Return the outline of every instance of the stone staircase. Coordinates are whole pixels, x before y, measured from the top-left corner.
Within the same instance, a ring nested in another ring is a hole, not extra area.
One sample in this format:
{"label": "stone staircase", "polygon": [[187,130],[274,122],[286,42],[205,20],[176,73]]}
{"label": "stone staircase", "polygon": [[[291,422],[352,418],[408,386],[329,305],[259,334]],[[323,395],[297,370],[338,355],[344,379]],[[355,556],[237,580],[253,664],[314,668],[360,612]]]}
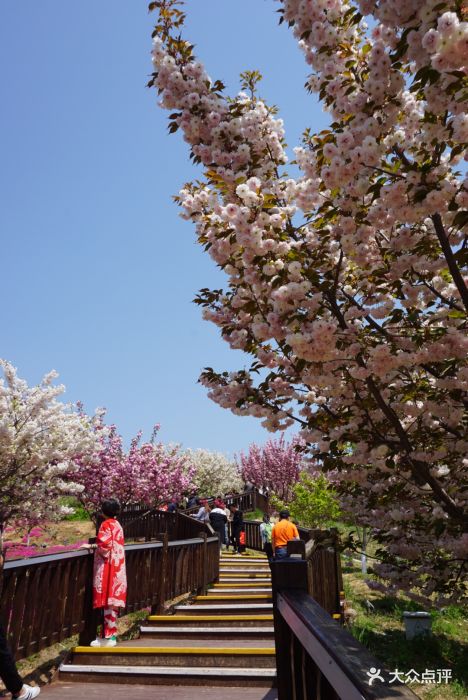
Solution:
{"label": "stone staircase", "polygon": [[267,559],[261,555],[231,555],[224,552],[221,556],[219,581],[203,595],[194,597],[192,604],[175,605],[173,615],[150,615],[140,630],[140,638],[119,644],[113,648],[75,647],[71,659],[60,666],[59,681],[93,683],[97,682],[212,687],[225,685],[224,698],[228,687],[271,688],[275,685],[276,665],[274,644],[270,570]]}

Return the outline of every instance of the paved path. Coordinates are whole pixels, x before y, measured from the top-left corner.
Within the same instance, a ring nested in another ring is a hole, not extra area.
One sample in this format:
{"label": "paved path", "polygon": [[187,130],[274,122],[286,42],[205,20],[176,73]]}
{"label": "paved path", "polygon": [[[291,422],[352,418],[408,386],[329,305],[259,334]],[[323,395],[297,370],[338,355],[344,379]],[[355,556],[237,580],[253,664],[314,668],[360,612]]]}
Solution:
{"label": "paved path", "polygon": [[108,698],[115,700],[166,700],[194,700],[194,698],[203,698],[203,700],[252,700],[278,700],[276,689],[255,688],[221,687],[165,686],[131,685],[112,683],[71,683],[60,681],[42,688],[41,696],[46,700],[104,700]]}

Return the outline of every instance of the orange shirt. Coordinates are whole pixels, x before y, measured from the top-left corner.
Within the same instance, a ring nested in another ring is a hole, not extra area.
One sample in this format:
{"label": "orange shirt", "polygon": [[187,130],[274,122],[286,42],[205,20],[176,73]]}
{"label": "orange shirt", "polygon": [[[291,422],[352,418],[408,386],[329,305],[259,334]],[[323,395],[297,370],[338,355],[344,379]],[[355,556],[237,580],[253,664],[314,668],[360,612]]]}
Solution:
{"label": "orange shirt", "polygon": [[283,519],[274,525],[272,532],[272,545],[274,550],[278,547],[285,547],[289,541],[295,538],[299,538],[299,534],[296,526],[287,519]]}

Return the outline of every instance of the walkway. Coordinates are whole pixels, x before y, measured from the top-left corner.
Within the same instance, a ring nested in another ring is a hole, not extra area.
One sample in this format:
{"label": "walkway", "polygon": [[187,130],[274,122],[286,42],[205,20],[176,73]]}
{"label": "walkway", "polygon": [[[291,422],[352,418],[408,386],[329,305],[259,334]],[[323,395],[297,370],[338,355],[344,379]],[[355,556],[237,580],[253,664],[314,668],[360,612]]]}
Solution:
{"label": "walkway", "polygon": [[59,681],[44,690],[46,695],[82,700],[83,694],[89,699],[102,695],[104,681],[106,685],[105,694],[116,700],[147,695],[151,684],[151,696],[156,700],[167,698],[174,700],[193,698],[194,691],[199,695],[203,685],[202,698],[219,698],[220,691],[226,700],[238,698],[240,692],[245,700],[277,700],[276,690],[272,689],[276,678],[270,570],[266,558],[261,555],[251,556],[222,554],[219,581],[203,596],[196,596],[191,604],[175,605],[175,615],[151,615],[141,629],[140,638],[123,643],[114,648],[77,647],[68,663],[60,668]]}

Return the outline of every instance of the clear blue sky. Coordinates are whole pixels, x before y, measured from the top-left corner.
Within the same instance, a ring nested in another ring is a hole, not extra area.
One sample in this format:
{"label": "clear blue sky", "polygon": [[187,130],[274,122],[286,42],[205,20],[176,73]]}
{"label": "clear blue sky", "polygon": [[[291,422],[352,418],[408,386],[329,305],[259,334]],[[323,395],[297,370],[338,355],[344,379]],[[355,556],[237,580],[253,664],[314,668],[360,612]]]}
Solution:
{"label": "clear blue sky", "polygon": [[[35,384],[47,370],[56,369],[67,388],[66,400],[82,400],[88,410],[104,405],[127,441],[140,427],[149,436],[153,424],[160,421],[162,440],[232,453],[270,437],[255,418],[239,418],[209,401],[197,378],[204,365],[226,370],[244,366],[245,356],[229,348],[191,302],[198,288],[222,285],[223,275],[196,244],[192,225],[181,220],[171,198],[185,182],[197,176],[180,135],[168,136],[166,116],[157,105],[156,93],[145,87],[151,68],[150,56],[153,16],[148,14],[146,0],[26,0],[0,3],[0,47],[2,70],[1,252],[2,341],[0,355],[14,363],[27,381]],[[256,67],[265,75],[261,95],[278,105],[286,123],[288,144],[296,145],[305,126],[320,129],[327,123],[315,99],[302,90],[308,70],[288,29],[278,25],[277,4],[271,0],[188,0],[186,37],[194,43],[211,76],[222,79],[233,94],[238,91],[239,72]]]}

